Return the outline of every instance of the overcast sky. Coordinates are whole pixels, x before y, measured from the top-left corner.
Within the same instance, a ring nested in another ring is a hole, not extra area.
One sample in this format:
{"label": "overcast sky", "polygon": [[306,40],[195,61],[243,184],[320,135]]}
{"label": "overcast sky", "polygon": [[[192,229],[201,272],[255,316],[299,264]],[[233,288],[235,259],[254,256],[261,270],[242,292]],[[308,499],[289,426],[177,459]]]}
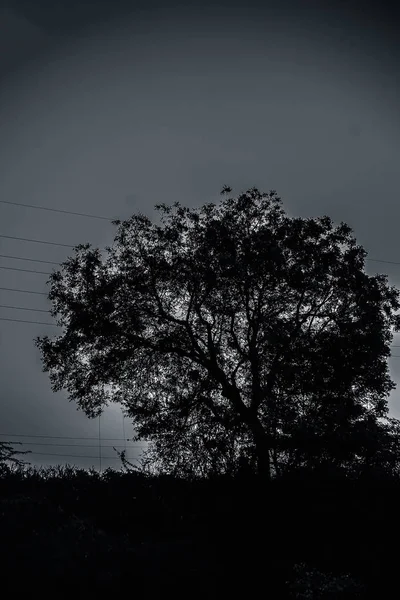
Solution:
{"label": "overcast sky", "polygon": [[[322,10],[309,3],[295,2],[263,3],[263,9],[251,1],[209,7],[188,2],[184,8],[163,2],[162,9],[153,2],[123,3],[118,0],[82,2],[26,1],[0,3],[0,200],[37,205],[122,219],[139,210],[153,217],[153,204],[177,200],[192,207],[218,199],[222,184],[230,184],[235,194],[255,185],[262,191],[276,189],[290,215],[307,217],[326,215],[349,224],[371,259],[400,262],[398,238],[400,144],[398,58],[393,15],[382,7],[344,10],[339,3],[322,2]],[[52,465],[69,463],[99,467],[97,439],[51,439],[21,436],[99,437],[99,420],[90,420],[62,393],[53,394],[32,339],[37,335],[55,335],[56,327],[0,320],[1,390],[0,439],[25,441],[25,448],[41,453],[28,456],[32,464]],[[112,242],[116,228],[106,221],[0,204],[0,234],[74,245],[89,242],[102,248]],[[72,252],[69,248],[0,238],[0,254],[60,262]],[[46,293],[46,275],[1,269],[1,286]],[[102,445],[122,444],[123,433],[121,409],[111,406],[100,419]],[[0,290],[0,304],[48,310],[49,306],[45,296]],[[369,261],[367,273],[386,272],[392,285],[400,284],[400,265]],[[52,322],[46,313],[0,308],[0,317]],[[0,266],[50,271],[52,265],[0,258]],[[395,389],[390,398],[391,416],[400,417],[400,393]],[[103,458],[116,455],[112,448],[103,447],[102,467],[119,467],[119,461]],[[400,357],[389,359],[392,379],[399,381]],[[54,457],[49,454],[88,455],[94,458]],[[126,438],[133,434],[132,425],[125,419]],[[89,447],[52,446],[43,444],[82,444]],[[127,456],[138,457],[138,448],[129,450]],[[400,345],[400,335],[392,343]]]}

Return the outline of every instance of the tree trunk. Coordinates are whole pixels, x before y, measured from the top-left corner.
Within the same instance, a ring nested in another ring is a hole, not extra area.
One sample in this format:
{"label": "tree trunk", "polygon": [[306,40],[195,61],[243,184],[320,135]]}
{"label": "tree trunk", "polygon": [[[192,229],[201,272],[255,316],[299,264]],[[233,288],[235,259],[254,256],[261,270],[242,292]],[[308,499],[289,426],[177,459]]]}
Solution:
{"label": "tree trunk", "polygon": [[257,471],[260,479],[271,480],[271,475],[270,454],[271,446],[269,438],[258,418],[256,412],[250,407],[246,407],[240,399],[240,395],[235,386],[224,385],[223,392],[226,398],[231,401],[236,412],[241,420],[252,432],[255,445],[257,464]]}
{"label": "tree trunk", "polygon": [[265,439],[259,438],[256,435],[255,443],[256,447],[257,465],[257,470],[258,476],[262,479],[271,480],[270,450]]}
{"label": "tree trunk", "polygon": [[257,417],[251,419],[249,425],[253,434],[254,438],[256,452],[257,466],[257,472],[260,478],[266,480],[271,480],[271,473],[270,454],[271,450],[268,436],[267,435]]}

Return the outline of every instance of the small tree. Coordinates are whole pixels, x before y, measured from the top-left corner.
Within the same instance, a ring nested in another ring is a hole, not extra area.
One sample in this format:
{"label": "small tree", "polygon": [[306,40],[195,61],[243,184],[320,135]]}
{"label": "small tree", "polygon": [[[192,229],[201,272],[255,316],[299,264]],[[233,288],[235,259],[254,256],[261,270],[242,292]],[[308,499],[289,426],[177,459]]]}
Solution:
{"label": "small tree", "polygon": [[6,442],[0,442],[0,472],[8,469],[8,462],[17,467],[20,467],[31,463],[27,463],[15,457],[17,454],[21,455],[31,453],[31,451],[19,451],[14,449],[13,445],[17,444],[20,445],[20,442],[12,442],[14,443]]}
{"label": "small tree", "polygon": [[[35,338],[55,391],[67,388],[69,395],[89,417],[96,417],[109,402],[121,403],[133,421],[138,438],[150,441],[150,451],[166,469],[194,471],[232,470],[240,455],[254,456],[259,473],[269,478],[272,472],[303,461],[344,460],[354,455],[354,448],[339,452],[338,439],[369,414],[375,419],[388,414],[386,397],[395,386],[388,374],[389,345],[400,322],[393,312],[400,307],[397,290],[388,287],[385,275],[368,276],[364,271],[365,250],[352,238],[350,227],[343,223],[334,228],[330,217],[308,219],[287,217],[275,190],[264,194],[253,188],[235,198],[227,197],[218,205],[206,204],[200,210],[162,204],[154,207],[162,213],[160,226],[140,213],[123,222],[113,221],[119,227],[112,248],[107,247],[107,259],[88,244],[78,246],[72,256],[50,277],[52,314],[65,331],[61,336]],[[232,189],[225,187],[221,193],[228,195]]]}

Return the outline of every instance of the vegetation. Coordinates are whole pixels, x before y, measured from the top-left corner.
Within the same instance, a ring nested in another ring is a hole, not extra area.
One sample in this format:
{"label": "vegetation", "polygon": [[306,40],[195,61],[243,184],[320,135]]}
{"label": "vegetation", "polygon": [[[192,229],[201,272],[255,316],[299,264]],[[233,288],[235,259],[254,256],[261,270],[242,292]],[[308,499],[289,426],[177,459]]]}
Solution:
{"label": "vegetation", "polygon": [[23,571],[30,586],[92,593],[142,589],[148,594],[193,590],[209,595],[261,589],[275,598],[390,598],[396,575],[392,543],[398,534],[397,506],[400,499],[400,421],[388,418],[387,396],[395,386],[389,377],[387,364],[393,333],[400,330],[399,293],[382,275],[368,276],[364,271],[365,250],[356,243],[347,224],[334,227],[329,217],[306,219],[287,217],[274,190],[264,195],[254,188],[243,194],[192,211],[179,205],[155,207],[162,212],[161,227],[139,214],[121,224],[105,261],[99,250],[82,244],[51,278],[52,314],[65,331],[59,337],[35,339],[55,391],[63,389],[89,417],[98,416],[108,402],[119,402],[137,430],[137,438],[151,442],[140,469],[132,467],[121,452],[124,473],[108,470],[103,475],[68,468],[58,472],[3,465],[0,480],[0,527],[4,584],[12,584]]}
{"label": "vegetation", "polygon": [[16,457],[17,454],[22,455],[30,453],[30,451],[18,451],[13,448],[13,445],[14,444],[21,445],[21,442],[14,442],[13,444],[6,442],[0,442],[0,473],[1,469],[9,467],[11,462],[12,466],[20,467],[27,463]]}
{"label": "vegetation", "polygon": [[276,598],[360,598],[389,597],[396,582],[395,554],[392,549],[399,532],[397,509],[400,498],[399,479],[393,476],[373,475],[350,479],[346,474],[323,476],[303,472],[300,479],[277,478],[261,489],[255,476],[244,479],[224,476],[189,481],[173,476],[151,475],[135,472],[124,473],[108,470],[102,474],[69,468],[35,470],[20,467],[1,474],[0,481],[0,520],[2,580],[4,586],[29,587],[30,591],[73,590],[88,593],[123,591],[129,589],[146,592],[151,597],[157,593],[186,591],[195,585],[199,593],[233,593],[239,589],[262,590]]}

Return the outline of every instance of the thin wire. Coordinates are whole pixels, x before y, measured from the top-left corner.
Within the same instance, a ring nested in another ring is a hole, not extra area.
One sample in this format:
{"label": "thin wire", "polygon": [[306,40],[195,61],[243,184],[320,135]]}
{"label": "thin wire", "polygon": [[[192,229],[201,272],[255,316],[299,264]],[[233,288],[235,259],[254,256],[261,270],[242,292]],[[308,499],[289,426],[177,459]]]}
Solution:
{"label": "thin wire", "polygon": [[[98,445],[80,444],[60,444],[41,442],[43,443],[25,442],[10,442],[11,444],[14,443],[28,444],[30,446],[42,446],[65,447],[75,447],[94,448],[98,448]],[[123,445],[102,445],[102,447],[112,448],[116,447],[127,448],[126,443]],[[145,447],[142,445],[130,445],[129,448],[140,448]]]}
{"label": "thin wire", "polygon": [[[108,217],[103,216],[64,210],[62,209],[57,209],[35,205],[26,204],[2,200],[0,200],[0,203],[36,209],[40,210],[44,210],[79,216],[104,220],[111,222],[116,219]],[[19,239],[24,241],[28,241],[40,243],[44,243],[74,248],[76,246],[70,246],[63,244],[57,244],[53,242],[48,242],[28,239],[26,238],[18,238],[10,236],[0,235],[0,237],[3,237],[11,239]],[[400,265],[400,262],[382,260],[380,259],[376,259],[366,258],[365,261],[377,262]]]}
{"label": "thin wire", "polygon": [[46,207],[36,205],[32,205],[13,202],[8,201],[0,200],[0,203],[24,207],[49,211],[86,217],[106,220],[111,222],[113,219],[106,217],[88,214],[69,211],[65,210],[57,209]]}
{"label": "thin wire", "polygon": [[[105,220],[111,222],[114,220],[113,218],[90,214],[64,210],[62,209],[57,209],[35,205],[14,202],[2,200],[0,200],[0,203],[11,205],[18,206],[40,210],[44,210],[66,214],[68,214],[90,218]],[[366,258],[367,261],[387,263],[388,264],[396,264],[400,265],[400,262],[387,261],[383,260]]]}
{"label": "thin wire", "polygon": [[72,245],[71,245],[52,242],[27,238],[18,237],[14,236],[9,236],[1,234],[0,235],[1,238],[12,239],[31,242],[36,243],[46,244],[65,247],[74,248],[76,247]]}
{"label": "thin wire", "polygon": [[16,288],[6,288],[0,287],[0,290],[6,290],[9,292],[21,292],[25,294],[37,294],[40,296],[48,296],[48,293],[44,292],[35,292],[32,290],[19,290]]}
{"label": "thin wire", "polygon": [[[30,438],[56,439],[79,440],[98,440],[98,437],[78,437],[60,436],[42,435],[30,434],[32,435],[26,434],[20,434],[0,433],[0,436]],[[123,438],[103,438],[103,441],[131,441],[128,437],[126,440]]]}
{"label": "thin wire", "polygon": [[0,287],[0,290],[13,291],[24,293],[28,293],[40,295],[48,296],[48,293],[43,292],[39,292],[30,290],[25,290],[13,288],[4,287]]}
{"label": "thin wire", "polygon": [[[34,455],[55,456],[63,457],[78,458],[87,458],[94,459],[98,458],[96,456],[86,455],[72,455],[64,454],[52,453],[30,452],[30,454]],[[111,460],[120,460],[120,458],[118,457],[103,457],[104,459]],[[132,458],[128,458],[129,461],[134,460],[138,460],[140,459]]]}
{"label": "thin wire", "polygon": [[383,263],[392,264],[400,265],[400,262],[389,261],[383,260],[373,259],[367,258],[366,261],[379,262]]}
{"label": "thin wire", "polygon": [[4,266],[0,266],[0,269],[17,271],[24,272],[39,274],[47,275],[51,275],[53,273],[49,272],[44,272],[33,270],[27,269],[15,268]]}
{"label": "thin wire", "polygon": [[10,318],[0,317],[0,320],[3,321],[7,321],[25,323],[36,324],[53,326],[58,327],[59,327],[59,325],[54,323],[40,322],[27,320],[15,319]]}
{"label": "thin wire", "polygon": [[52,261],[41,260],[39,259],[35,259],[23,257],[19,257],[10,255],[6,255],[0,254],[0,257],[13,259],[18,260],[24,260],[32,262],[38,262],[47,264],[60,265],[60,263]]}
{"label": "thin wire", "polygon": [[20,307],[12,305],[4,305],[0,304],[0,308],[14,309],[21,310],[25,310],[39,312],[50,313],[50,310],[32,308],[22,307]]}
{"label": "thin wire", "polygon": [[[36,209],[62,213],[85,217],[112,221],[113,219],[101,216],[45,207],[0,200],[0,203],[19,206]],[[52,242],[27,238],[23,238],[14,236],[0,235],[4,238],[58,246],[63,247],[75,248],[75,246],[71,245]],[[4,255],[0,255],[2,257],[20,260],[25,260],[33,262],[40,262],[50,264],[58,265],[60,264],[52,261],[45,261],[38,259],[34,259]],[[0,320],[18,322],[56,326],[56,324],[14,319],[0,318]],[[12,288],[8,288],[0,287],[1,290],[14,291],[22,293],[29,293],[48,296],[47,294],[30,290],[23,290]],[[49,275],[52,273],[5,267],[0,267],[7,270],[11,270],[36,273],[39,274]],[[366,258],[366,261],[400,265],[400,262]],[[62,438],[59,436],[18,436],[21,437],[44,437],[58,439],[92,439],[90,438]],[[44,310],[36,309],[32,309],[21,307],[2,306],[5,308],[15,308],[21,310],[30,310],[40,312],[50,312]],[[100,471],[101,469],[100,419],[99,416],[99,441],[100,463]],[[123,417],[123,432],[126,449],[126,442],[124,426],[124,415]],[[400,358],[398,355],[393,355],[389,358]],[[14,433],[9,435],[15,436]]]}

